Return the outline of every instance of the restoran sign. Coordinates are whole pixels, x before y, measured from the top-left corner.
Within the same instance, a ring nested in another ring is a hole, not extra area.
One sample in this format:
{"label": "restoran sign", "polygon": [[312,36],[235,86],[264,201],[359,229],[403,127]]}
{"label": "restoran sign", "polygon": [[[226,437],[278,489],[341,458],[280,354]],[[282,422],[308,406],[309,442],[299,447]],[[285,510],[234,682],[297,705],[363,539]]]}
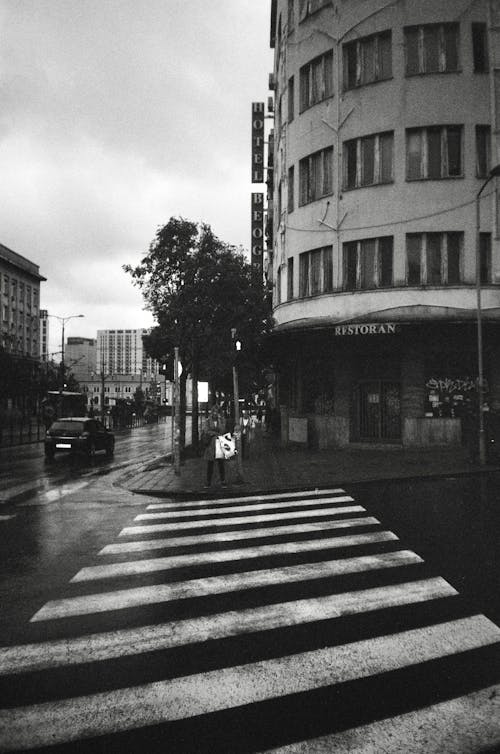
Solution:
{"label": "restoran sign", "polygon": [[394,323],[368,323],[364,324],[358,324],[340,325],[334,327],[334,335],[337,336],[374,335],[383,334],[395,334],[397,331],[397,325]]}

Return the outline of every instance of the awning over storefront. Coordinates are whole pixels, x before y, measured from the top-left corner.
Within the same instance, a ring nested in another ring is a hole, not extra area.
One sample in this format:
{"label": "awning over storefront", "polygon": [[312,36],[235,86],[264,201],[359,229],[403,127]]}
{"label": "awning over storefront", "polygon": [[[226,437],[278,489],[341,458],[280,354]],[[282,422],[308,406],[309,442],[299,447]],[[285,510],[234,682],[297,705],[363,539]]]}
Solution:
{"label": "awning over storefront", "polygon": [[[413,324],[434,322],[447,323],[466,322],[475,321],[477,315],[474,309],[415,305],[406,307],[399,307],[367,313],[360,317],[344,320],[334,317],[311,317],[290,321],[277,325],[272,332],[279,333],[294,331],[328,329],[343,325],[358,325],[362,323],[396,323]],[[500,307],[482,308],[482,321],[500,322]]]}

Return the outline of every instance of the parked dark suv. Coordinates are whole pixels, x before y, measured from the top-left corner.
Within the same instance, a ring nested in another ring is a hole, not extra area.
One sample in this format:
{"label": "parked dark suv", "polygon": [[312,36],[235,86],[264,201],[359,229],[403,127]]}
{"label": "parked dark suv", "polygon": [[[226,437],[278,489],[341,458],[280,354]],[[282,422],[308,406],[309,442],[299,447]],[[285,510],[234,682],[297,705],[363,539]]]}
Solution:
{"label": "parked dark suv", "polygon": [[45,456],[53,459],[55,452],[77,452],[84,453],[90,457],[94,456],[97,451],[104,450],[109,458],[114,454],[115,436],[98,419],[83,417],[69,417],[55,420],[47,431],[45,439]]}

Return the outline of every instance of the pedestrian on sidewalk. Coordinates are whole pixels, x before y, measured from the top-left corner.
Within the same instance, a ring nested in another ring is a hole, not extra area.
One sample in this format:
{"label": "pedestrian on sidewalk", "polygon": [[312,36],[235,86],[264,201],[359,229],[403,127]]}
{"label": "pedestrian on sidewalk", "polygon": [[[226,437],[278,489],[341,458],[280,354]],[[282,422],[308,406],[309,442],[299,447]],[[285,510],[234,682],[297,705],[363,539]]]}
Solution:
{"label": "pedestrian on sidewalk", "polygon": [[226,430],[226,422],[217,405],[213,405],[211,409],[202,432],[202,440],[206,446],[203,457],[207,461],[206,476],[206,487],[210,487],[212,480],[215,460],[217,460],[220,481],[222,486],[225,486],[225,475],[224,458],[216,458],[216,447],[217,437],[224,434]]}
{"label": "pedestrian on sidewalk", "polygon": [[250,422],[250,418],[247,410],[243,408],[242,413],[240,418],[241,436],[241,452],[243,460],[246,456],[246,448],[249,438]]}

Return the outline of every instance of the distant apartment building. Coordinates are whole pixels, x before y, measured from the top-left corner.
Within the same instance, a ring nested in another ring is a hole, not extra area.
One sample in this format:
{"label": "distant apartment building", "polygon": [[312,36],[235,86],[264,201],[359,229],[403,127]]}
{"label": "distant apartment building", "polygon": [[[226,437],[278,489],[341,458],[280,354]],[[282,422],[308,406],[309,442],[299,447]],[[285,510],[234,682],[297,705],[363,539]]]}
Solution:
{"label": "distant apartment building", "polygon": [[65,362],[67,367],[78,382],[85,380],[89,380],[97,371],[96,350],[96,339],[80,337],[68,337],[66,342],[65,351]]}
{"label": "distant apartment building", "polygon": [[96,351],[97,371],[112,375],[141,375],[146,380],[158,373],[158,365],[154,360],[147,356],[143,344],[143,336],[150,332],[146,329],[120,329],[118,330],[98,330]]}
{"label": "distant apartment building", "polygon": [[117,405],[120,400],[133,401],[137,391],[141,391],[146,400],[155,400],[160,397],[157,393],[157,383],[153,380],[143,380],[142,374],[115,374],[111,375],[99,372],[79,381],[80,389],[87,397],[87,406],[101,411],[102,406],[107,409]]}
{"label": "distant apartment building", "polygon": [[39,317],[40,283],[46,280],[39,272],[39,266],[0,243],[0,304],[1,308],[0,335],[0,344],[5,350],[14,355],[34,358],[38,359],[40,355],[40,322]]}

